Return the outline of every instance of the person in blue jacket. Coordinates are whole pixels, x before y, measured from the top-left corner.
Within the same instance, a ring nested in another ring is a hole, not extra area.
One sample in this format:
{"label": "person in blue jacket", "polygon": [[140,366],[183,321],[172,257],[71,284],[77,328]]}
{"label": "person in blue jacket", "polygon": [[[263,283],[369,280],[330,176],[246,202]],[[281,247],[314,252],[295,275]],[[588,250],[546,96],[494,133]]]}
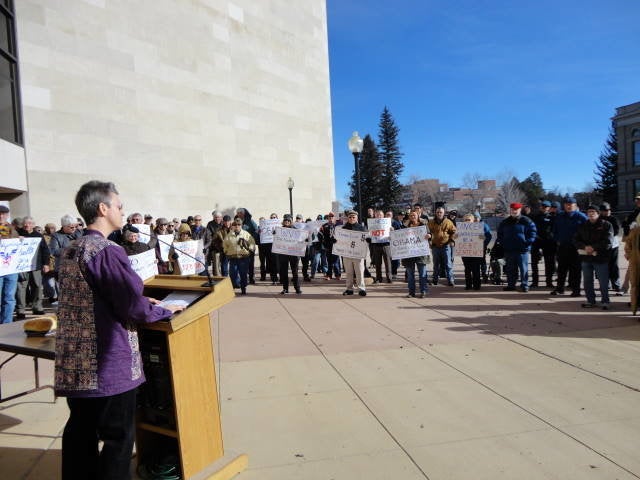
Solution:
{"label": "person in blue jacket", "polygon": [[536,238],[536,229],[535,225],[531,219],[521,214],[522,207],[522,203],[510,203],[510,216],[503,220],[498,227],[497,234],[497,240],[503,247],[505,254],[505,269],[507,277],[507,286],[503,288],[506,291],[516,291],[516,283],[519,270],[521,281],[521,292],[529,292],[528,273],[529,253],[532,245]]}
{"label": "person in blue jacket", "polygon": [[563,204],[564,211],[558,214],[555,218],[553,228],[553,236],[557,246],[557,278],[556,287],[551,293],[551,295],[563,295],[565,292],[565,283],[568,273],[568,285],[571,290],[571,297],[580,297],[581,269],[581,261],[573,241],[578,228],[587,221],[587,216],[582,212],[578,210],[576,199],[575,197],[565,197]]}

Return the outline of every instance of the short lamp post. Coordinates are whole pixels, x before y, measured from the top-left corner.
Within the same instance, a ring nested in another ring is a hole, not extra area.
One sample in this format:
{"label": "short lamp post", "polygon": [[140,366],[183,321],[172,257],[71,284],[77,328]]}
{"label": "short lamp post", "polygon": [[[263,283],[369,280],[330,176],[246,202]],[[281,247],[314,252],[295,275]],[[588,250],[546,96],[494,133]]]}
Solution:
{"label": "short lamp post", "polygon": [[292,195],[292,191],[294,187],[294,183],[293,179],[289,176],[287,183],[287,187],[289,191],[290,214],[293,219],[293,212]]}
{"label": "short lamp post", "polygon": [[357,200],[358,210],[357,210],[359,221],[363,222],[362,211],[361,186],[360,175],[360,157],[363,150],[363,140],[359,136],[357,131],[354,131],[351,137],[348,141],[348,147],[354,157],[357,191]]}

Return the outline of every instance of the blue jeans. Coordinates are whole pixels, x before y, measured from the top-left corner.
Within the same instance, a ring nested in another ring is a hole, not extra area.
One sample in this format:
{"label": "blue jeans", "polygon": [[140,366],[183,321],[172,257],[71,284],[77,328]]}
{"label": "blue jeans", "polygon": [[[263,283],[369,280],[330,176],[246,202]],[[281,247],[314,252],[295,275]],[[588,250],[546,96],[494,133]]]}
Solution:
{"label": "blue jeans", "polygon": [[232,283],[235,289],[239,287],[244,291],[248,283],[248,275],[251,263],[251,257],[245,257],[241,258],[229,258],[230,278]]}
{"label": "blue jeans", "polygon": [[602,303],[609,303],[608,289],[609,277],[608,263],[600,263],[583,261],[581,265],[583,277],[585,295],[588,303],[595,304],[596,302],[594,282],[594,274],[598,278],[600,289]]}
{"label": "blue jeans", "polygon": [[311,277],[314,277],[317,272],[324,274],[326,274],[327,269],[325,256],[325,264],[322,263],[322,257],[321,246],[312,244],[310,249],[311,261]]}
{"label": "blue jeans", "polygon": [[447,280],[450,284],[454,284],[452,253],[452,249],[450,245],[446,245],[442,247],[432,247],[433,267],[433,282],[435,285],[438,281],[438,277],[441,271],[444,270]]}
{"label": "blue jeans", "polygon": [[16,303],[16,294],[18,279],[18,274],[11,274],[0,276],[0,324],[11,323],[13,319],[13,315]]}
{"label": "blue jeans", "polygon": [[415,295],[416,291],[415,272],[415,267],[417,267],[419,283],[420,293],[427,293],[428,290],[427,285],[427,269],[425,263],[417,263],[414,258],[410,258],[403,261],[407,274],[409,294]]}
{"label": "blue jeans", "polygon": [[227,256],[223,253],[220,253],[220,259],[221,275],[225,277],[229,276],[229,260]]}
{"label": "blue jeans", "polygon": [[511,252],[505,252],[505,271],[507,278],[507,287],[515,287],[518,276],[518,271],[520,274],[521,282],[521,286],[524,290],[529,288],[528,277],[528,273],[529,253]]}

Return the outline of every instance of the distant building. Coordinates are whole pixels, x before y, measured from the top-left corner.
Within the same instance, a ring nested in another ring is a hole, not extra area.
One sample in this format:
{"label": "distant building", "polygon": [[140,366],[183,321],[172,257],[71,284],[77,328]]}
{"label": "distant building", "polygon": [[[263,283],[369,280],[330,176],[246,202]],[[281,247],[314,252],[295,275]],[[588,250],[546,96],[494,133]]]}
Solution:
{"label": "distant building", "polygon": [[632,210],[634,206],[634,196],[640,192],[640,102],[616,108],[616,115],[612,118],[618,141],[618,166],[617,170],[618,192],[618,205],[620,210]]}
{"label": "distant building", "polygon": [[433,212],[433,205],[437,202],[445,202],[447,210],[457,210],[461,212],[473,212],[477,210],[486,213],[495,213],[497,193],[496,180],[478,180],[476,189],[457,187],[451,187],[447,184],[440,183],[438,179],[422,179],[405,186],[401,206],[412,205],[419,202],[429,211]]}
{"label": "distant building", "polygon": [[98,0],[0,0],[0,12],[0,92],[0,201],[10,201],[14,216],[31,214],[37,222],[58,221],[63,214],[75,212],[73,198],[79,186],[90,179],[114,181],[124,199],[127,212],[144,211],[156,216],[181,217],[198,213],[208,219],[212,209],[230,211],[242,205],[256,216],[289,211],[287,178],[294,178],[293,208],[306,216],[328,212],[335,198],[327,29],[326,0],[286,2],[272,0],[121,2]]}

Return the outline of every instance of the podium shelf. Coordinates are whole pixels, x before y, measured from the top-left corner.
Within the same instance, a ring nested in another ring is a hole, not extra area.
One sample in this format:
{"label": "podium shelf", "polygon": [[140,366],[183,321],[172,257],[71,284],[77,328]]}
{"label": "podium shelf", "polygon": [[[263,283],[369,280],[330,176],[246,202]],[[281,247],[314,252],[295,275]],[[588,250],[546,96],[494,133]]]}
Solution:
{"label": "podium shelf", "polygon": [[138,422],[137,426],[141,429],[152,432],[162,435],[174,438],[178,438],[178,432],[174,430],[169,429],[143,422]]}

